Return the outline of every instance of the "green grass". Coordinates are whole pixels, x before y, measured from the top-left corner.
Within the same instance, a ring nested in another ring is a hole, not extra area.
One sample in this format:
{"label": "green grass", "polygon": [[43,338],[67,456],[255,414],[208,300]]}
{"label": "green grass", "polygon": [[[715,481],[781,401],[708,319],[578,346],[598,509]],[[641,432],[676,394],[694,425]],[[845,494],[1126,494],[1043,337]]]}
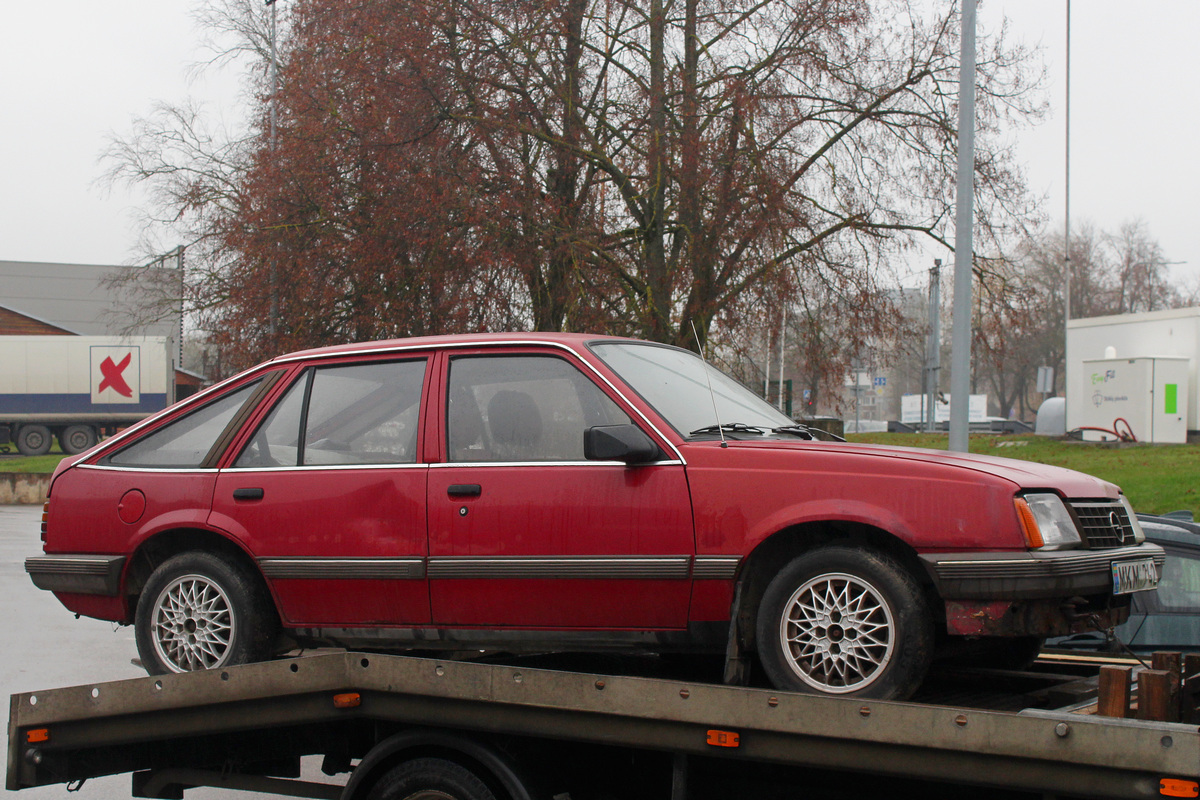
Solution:
{"label": "green grass", "polygon": [[51,473],[64,456],[61,452],[46,454],[47,455],[29,457],[21,456],[0,459],[0,473]]}
{"label": "green grass", "polygon": [[[1153,513],[1189,510],[1200,519],[1200,445],[1110,444],[1072,442],[1036,436],[997,436],[978,435],[969,437],[971,453],[1005,457],[1070,468],[1120,485],[1138,512]],[[855,442],[947,449],[947,436],[934,434],[897,434],[879,433],[850,435],[848,439]]]}

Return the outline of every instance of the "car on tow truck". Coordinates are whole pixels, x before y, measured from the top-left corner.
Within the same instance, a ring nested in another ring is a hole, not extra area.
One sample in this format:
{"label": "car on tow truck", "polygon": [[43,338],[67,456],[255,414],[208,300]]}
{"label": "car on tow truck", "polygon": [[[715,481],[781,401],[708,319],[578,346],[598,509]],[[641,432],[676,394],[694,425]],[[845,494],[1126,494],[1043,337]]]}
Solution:
{"label": "car on tow truck", "polygon": [[916,691],[936,652],[1004,636],[1017,647],[1127,618],[1131,596],[1156,586],[1163,550],[1148,542],[1118,486],[1069,470],[1006,459],[822,440],[689,351],[638,340],[582,334],[513,333],[431,337],[331,347],[283,355],[237,375],[60,465],[53,477],[42,530],[44,554],[26,559],[27,573],[75,613],[134,625],[141,661],[150,673],[184,672],[263,660],[298,646],[330,645],[388,651],[581,651],[724,652],[729,682],[742,682],[752,655],[778,689],[860,697],[904,698]]}

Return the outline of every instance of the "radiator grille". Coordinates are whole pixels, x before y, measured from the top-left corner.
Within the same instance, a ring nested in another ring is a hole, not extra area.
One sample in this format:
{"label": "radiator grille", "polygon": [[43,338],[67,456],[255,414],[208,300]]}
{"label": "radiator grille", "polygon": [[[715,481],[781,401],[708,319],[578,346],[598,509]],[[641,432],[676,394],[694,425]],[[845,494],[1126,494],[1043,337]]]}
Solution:
{"label": "radiator grille", "polygon": [[1078,501],[1070,503],[1080,523],[1086,544],[1091,549],[1108,549],[1135,544],[1134,531],[1125,506],[1118,502],[1083,502]]}

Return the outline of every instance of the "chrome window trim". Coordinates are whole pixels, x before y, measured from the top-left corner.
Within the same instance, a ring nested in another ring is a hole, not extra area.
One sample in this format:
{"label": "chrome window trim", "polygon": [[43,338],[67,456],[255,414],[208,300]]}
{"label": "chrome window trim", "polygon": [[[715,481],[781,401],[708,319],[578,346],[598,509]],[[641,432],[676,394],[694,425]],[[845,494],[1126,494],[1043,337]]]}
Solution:
{"label": "chrome window trim", "polygon": [[207,468],[197,467],[162,467],[164,468],[122,466],[95,464],[78,464],[71,468],[76,469],[144,473],[153,473],[157,474],[170,473],[180,474],[184,473],[215,474],[221,471],[214,467]]}
{"label": "chrome window trim", "polygon": [[400,470],[427,469],[433,465],[423,462],[401,462],[380,464],[373,463],[361,464],[304,465],[292,466],[283,466],[227,467],[217,470],[224,474],[246,475],[267,472],[295,472],[345,470]]}
{"label": "chrome window trim", "polygon": [[[482,461],[440,462],[432,463],[425,465],[434,469],[441,469],[462,467],[471,468],[539,467],[553,466],[560,467],[618,467],[623,469],[634,468],[620,461],[588,461]],[[683,461],[666,460],[635,465],[639,468],[653,466],[684,466]]]}

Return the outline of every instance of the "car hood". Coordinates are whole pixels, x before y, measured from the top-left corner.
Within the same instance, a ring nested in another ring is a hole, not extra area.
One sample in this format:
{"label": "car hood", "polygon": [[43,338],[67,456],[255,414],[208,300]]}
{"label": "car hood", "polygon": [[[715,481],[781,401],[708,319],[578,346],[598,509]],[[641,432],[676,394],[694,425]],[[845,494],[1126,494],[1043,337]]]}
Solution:
{"label": "car hood", "polygon": [[1117,498],[1120,493],[1119,487],[1107,481],[1070,469],[1014,459],[946,451],[883,445],[872,445],[843,442],[805,441],[790,442],[776,439],[754,441],[728,441],[730,447],[747,447],[804,452],[816,451],[875,459],[898,460],[924,464],[944,469],[968,470],[1008,481],[1022,489],[1043,489],[1056,490],[1065,497],[1082,498]]}

